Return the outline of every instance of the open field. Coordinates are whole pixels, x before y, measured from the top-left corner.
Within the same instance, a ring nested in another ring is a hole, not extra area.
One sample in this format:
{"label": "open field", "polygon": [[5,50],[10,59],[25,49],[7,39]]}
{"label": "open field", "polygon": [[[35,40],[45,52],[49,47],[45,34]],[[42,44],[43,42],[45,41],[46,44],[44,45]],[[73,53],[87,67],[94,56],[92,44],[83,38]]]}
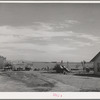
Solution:
{"label": "open field", "polygon": [[0,89],[1,92],[5,91],[10,92],[79,92],[77,91],[84,92],[89,92],[96,91],[96,92],[100,91],[100,78],[98,77],[93,76],[95,75],[76,75],[72,73],[70,73],[66,75],[56,73],[52,72],[42,71],[9,71],[5,72],[1,72],[0,77],[0,87],[3,87],[1,88]]}
{"label": "open field", "polygon": [[[20,85],[20,90],[17,88],[18,89],[14,88],[16,89],[13,88],[16,87],[17,84],[14,85],[16,86],[12,87],[10,87],[10,91],[11,91],[15,92],[13,91],[18,92],[20,91],[21,93],[21,91],[24,92],[40,91],[47,91],[51,90],[52,86],[53,88],[55,83],[56,82],[50,81],[46,78],[42,77],[39,73],[35,72],[34,73],[32,72],[17,72],[12,71],[8,72],[5,72],[1,73],[2,78],[3,77],[6,77],[8,80],[9,78],[12,83],[14,82],[20,84],[18,83],[22,83],[22,85]],[[9,91],[9,87],[8,90],[6,90],[6,88],[3,89],[7,91]],[[9,84],[7,84],[8,88],[9,86]],[[6,83],[9,83],[9,79],[8,82]],[[25,90],[24,87],[23,86],[25,86]]]}

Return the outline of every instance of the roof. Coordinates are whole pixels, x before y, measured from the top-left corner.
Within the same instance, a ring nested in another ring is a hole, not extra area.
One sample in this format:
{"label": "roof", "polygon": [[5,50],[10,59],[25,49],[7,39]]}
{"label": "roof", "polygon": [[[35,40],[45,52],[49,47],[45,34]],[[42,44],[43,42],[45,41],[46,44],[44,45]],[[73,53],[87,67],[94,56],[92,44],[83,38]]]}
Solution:
{"label": "roof", "polygon": [[94,62],[100,55],[100,52],[93,58],[92,59],[90,62]]}

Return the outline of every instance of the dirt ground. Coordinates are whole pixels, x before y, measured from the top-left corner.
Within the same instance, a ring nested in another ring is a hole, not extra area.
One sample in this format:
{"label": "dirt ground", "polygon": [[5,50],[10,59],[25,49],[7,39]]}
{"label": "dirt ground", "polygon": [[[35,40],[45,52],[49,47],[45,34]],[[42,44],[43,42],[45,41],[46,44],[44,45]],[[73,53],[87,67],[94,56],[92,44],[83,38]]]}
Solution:
{"label": "dirt ground", "polygon": [[100,91],[100,78],[98,77],[85,76],[81,76],[70,74],[66,75],[54,73],[43,72],[35,71],[18,72],[14,71],[16,72],[6,72],[0,73],[0,92],[76,92],[80,91],[85,92],[89,92],[96,91],[96,92]]}
{"label": "dirt ground", "polygon": [[[74,91],[89,92],[96,92],[100,91],[100,77],[92,76],[87,76],[83,75],[85,76],[77,75],[70,74],[66,75],[60,74],[53,73],[55,74],[51,73],[43,73],[44,76],[54,79],[57,81],[62,83],[68,86],[68,84],[70,88],[70,86],[75,87],[71,90],[68,90],[66,87],[66,92],[70,92],[68,91],[72,92]],[[60,85],[59,87],[61,87]]]}
{"label": "dirt ground", "polygon": [[6,76],[1,76],[0,74],[0,92],[26,92],[31,91],[29,92],[33,91],[29,88],[27,87],[26,86],[24,83],[14,80],[13,80],[10,78]]}

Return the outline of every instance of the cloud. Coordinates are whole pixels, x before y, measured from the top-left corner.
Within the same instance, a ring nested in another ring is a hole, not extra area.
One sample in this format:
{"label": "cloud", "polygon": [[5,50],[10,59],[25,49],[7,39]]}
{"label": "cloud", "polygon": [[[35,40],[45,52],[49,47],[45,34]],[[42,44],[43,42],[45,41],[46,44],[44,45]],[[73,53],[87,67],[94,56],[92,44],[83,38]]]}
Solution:
{"label": "cloud", "polygon": [[0,51],[5,54],[4,52],[6,52],[6,54],[9,50],[10,54],[9,52],[10,55],[13,51],[13,55],[20,54],[18,55],[23,54],[23,55],[26,54],[44,54],[44,53],[48,55],[49,54],[53,54],[60,53],[70,51],[70,52],[73,51],[80,49],[80,48],[93,46],[92,42],[90,41],[94,41],[94,44],[98,42],[96,41],[99,41],[99,38],[96,36],[87,34],[77,33],[71,30],[65,30],[63,29],[62,31],[56,30],[58,26],[59,27],[63,28],[68,26],[65,25],[74,24],[78,23],[79,22],[72,20],[74,21],[70,20],[66,22],[68,24],[62,23],[57,24],[59,25],[52,23],[47,23],[37,22],[32,24],[34,25],[28,26],[19,26],[15,27],[11,26],[0,26]]}
{"label": "cloud", "polygon": [[[67,23],[66,21],[59,23],[48,23],[44,22],[46,23],[42,22],[34,22],[33,25],[29,26],[15,26],[17,27],[9,26],[0,26],[0,36],[6,36],[4,35],[9,36],[10,36],[18,38],[25,37],[25,36],[27,37],[31,37],[29,36],[34,37],[46,37],[61,36],[70,36],[74,34],[73,31],[70,31],[63,29],[69,27],[71,23],[72,24],[79,22],[75,20],[67,20]],[[63,30],[60,30],[61,29]]]}
{"label": "cloud", "polygon": [[67,31],[61,32],[57,31],[55,32],[47,30],[47,27],[46,29],[47,25],[44,29],[42,26],[40,29],[40,27],[36,29],[36,28],[33,27],[35,26],[21,26],[17,27],[7,26],[0,26],[0,35],[5,36],[5,35],[8,36],[17,36],[15,37],[22,36],[29,36],[38,37],[42,36],[40,37],[48,36],[46,37],[59,36],[69,36],[73,34],[73,32],[71,31]]}
{"label": "cloud", "polygon": [[47,31],[45,30],[49,31],[54,29],[53,28],[52,26],[55,24],[48,23],[38,22],[33,22],[33,25],[31,27],[35,30]]}
{"label": "cloud", "polygon": [[69,42],[69,44],[74,46],[79,47],[89,46],[93,46],[94,45],[90,42],[86,42],[81,40],[78,40],[78,39],[74,37],[75,38],[65,38],[64,40]]}
{"label": "cloud", "polygon": [[100,37],[94,36],[96,35],[84,34],[79,34],[81,35],[77,35],[77,37],[86,39],[90,40],[94,42],[96,42],[100,40]]}
{"label": "cloud", "polygon": [[[24,52],[32,52],[32,53],[45,53],[45,51],[44,50],[39,50],[34,48],[27,48],[27,47],[26,48],[21,48],[21,47],[20,48],[18,43],[18,47],[17,46],[14,46],[12,45],[12,46],[6,45],[6,46],[0,46],[0,48],[2,50],[20,51],[20,52],[23,52],[24,51]],[[11,45],[11,44],[10,44]],[[18,47],[19,47],[19,48]]]}
{"label": "cloud", "polygon": [[93,44],[89,42],[87,42],[76,41],[74,42],[77,46],[81,47],[88,46],[93,46]]}
{"label": "cloud", "polygon": [[64,21],[68,24],[79,24],[80,22],[76,20],[66,20]]}
{"label": "cloud", "polygon": [[[12,43],[21,42],[27,42],[31,43],[31,41],[35,43],[35,42],[39,43],[38,42],[44,43],[43,42],[51,43],[51,41],[56,42],[56,39],[59,39],[59,41],[61,41],[60,38],[63,41],[70,39],[70,41],[71,42],[73,42],[80,45],[83,44],[82,41],[75,41],[78,37],[79,39],[83,38],[82,39],[90,40],[95,42],[99,41],[99,37],[93,35],[85,34],[76,33],[72,31],[50,31],[54,29],[51,26],[47,25],[47,22],[46,24],[42,23],[38,22],[40,23],[34,23],[36,24],[34,28],[34,24],[33,26],[22,26],[18,27],[6,26],[1,26],[0,29],[0,42],[3,43],[3,42],[7,43],[11,42],[9,43],[14,42]],[[91,44],[89,43],[84,43],[85,45],[83,46],[87,45],[88,46]],[[72,38],[74,41],[71,40]],[[73,20],[72,22],[74,22]]]}
{"label": "cloud", "polygon": [[[43,23],[37,22],[39,23],[35,23],[35,25],[31,26],[22,26],[18,27],[6,26],[1,26],[0,29],[0,43],[27,43],[31,44],[44,45],[56,44],[61,46],[61,45],[65,46],[67,45],[81,47],[88,46],[92,46],[90,42],[85,42],[81,40],[77,40],[77,38],[81,39],[82,38],[89,40],[96,41],[100,38],[97,37],[92,35],[84,34],[76,33],[72,31],[49,31],[53,29],[54,28],[52,28],[48,25]],[[74,22],[73,20],[72,22]]]}
{"label": "cloud", "polygon": [[44,31],[42,30],[53,31],[60,31],[61,30],[62,32],[63,29],[67,29],[75,24],[79,24],[80,22],[76,20],[66,20],[62,22],[50,23],[48,23],[44,22],[46,23],[42,22],[34,22],[32,27],[37,30],[41,30]]}
{"label": "cloud", "polygon": [[[71,26],[69,25],[77,24],[78,22],[74,20],[69,20],[69,21],[62,23],[56,24],[58,23],[49,23],[37,22],[32,24],[34,25],[28,26],[0,26],[0,53],[10,58],[12,57],[12,59],[17,57],[18,58],[24,58],[28,56],[29,56],[28,59],[33,59],[34,57],[38,59],[38,57],[42,58],[44,55],[47,59],[48,57],[48,56],[56,58],[60,57],[59,56],[63,58],[64,56],[66,59],[67,53],[71,55],[69,56],[73,56],[73,53],[71,53],[75,51],[77,52],[85,47],[86,48],[91,47],[91,48],[96,44],[100,42],[99,37],[95,35],[91,34],[81,33],[76,33],[75,31],[71,30],[70,30],[67,28]],[[63,30],[60,30],[61,29]]]}
{"label": "cloud", "polygon": [[22,26],[18,27],[5,26],[1,26],[0,29],[0,42],[6,42],[4,43],[15,42],[19,42],[23,41],[26,42],[24,40],[34,39],[43,40],[48,40],[52,38],[53,37],[60,36],[64,36],[69,37],[73,35],[74,33],[71,31],[57,32],[50,31],[44,28],[45,29],[41,28],[38,28],[38,30],[34,29],[33,26],[26,26],[28,27],[24,26],[26,27]]}
{"label": "cloud", "polygon": [[55,44],[50,44],[52,45],[48,45],[47,47],[49,51],[59,52],[63,50],[67,50],[65,51],[72,50],[76,50],[78,48],[67,46],[68,45],[64,46],[63,46]]}

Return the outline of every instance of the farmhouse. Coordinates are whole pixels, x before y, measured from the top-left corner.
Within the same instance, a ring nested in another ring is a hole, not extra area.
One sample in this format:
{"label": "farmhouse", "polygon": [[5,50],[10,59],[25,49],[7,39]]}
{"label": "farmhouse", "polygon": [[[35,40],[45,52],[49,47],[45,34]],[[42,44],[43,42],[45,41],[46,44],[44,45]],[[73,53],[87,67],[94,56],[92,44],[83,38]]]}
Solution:
{"label": "farmhouse", "polygon": [[89,62],[93,62],[94,70],[94,74],[99,75],[100,75],[100,52]]}
{"label": "farmhouse", "polygon": [[5,57],[1,56],[0,57],[0,68],[1,70],[4,66],[6,59]]}

